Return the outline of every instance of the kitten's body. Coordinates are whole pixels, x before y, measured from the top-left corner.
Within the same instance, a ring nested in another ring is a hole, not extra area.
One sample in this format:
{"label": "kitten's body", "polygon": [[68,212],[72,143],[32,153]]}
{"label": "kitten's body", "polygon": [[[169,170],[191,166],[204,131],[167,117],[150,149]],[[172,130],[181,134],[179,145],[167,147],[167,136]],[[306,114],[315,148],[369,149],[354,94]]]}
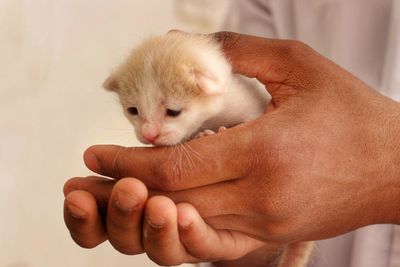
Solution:
{"label": "kitten's body", "polygon": [[[194,137],[198,133],[204,130],[209,129],[216,131],[221,127],[232,127],[238,124],[257,118],[263,114],[269,98],[265,88],[257,86],[248,79],[232,73],[230,64],[224,55],[220,45],[208,37],[197,35],[190,35],[179,33],[173,33],[163,36],[150,38],[134,50],[128,58],[105,82],[104,87],[118,94],[126,116],[134,126],[137,138],[144,143],[156,145],[174,145]],[[307,260],[311,250],[310,246],[300,246],[295,244],[288,246],[280,263],[279,267],[302,267]]]}
{"label": "kitten's body", "polygon": [[[136,135],[141,142],[157,145],[173,145],[191,138],[199,131],[206,128],[214,130],[220,126],[230,127],[257,117],[263,113],[268,99],[265,89],[258,87],[249,88],[247,78],[232,74],[230,65],[218,44],[211,39],[199,36],[176,33],[163,36],[150,38],[134,50],[128,58],[111,76],[105,83],[106,88],[117,92],[126,115],[135,127]],[[168,116],[168,110],[181,112],[176,117]],[[137,114],[133,114],[129,108],[137,108]]]}
{"label": "kitten's body", "polygon": [[204,122],[200,129],[211,129],[215,131],[222,126],[229,128],[234,126],[240,123],[254,119],[264,113],[268,97],[265,89],[258,86],[254,81],[250,81],[243,77],[235,75],[227,83],[227,90],[221,103],[222,108],[219,113],[215,116]]}

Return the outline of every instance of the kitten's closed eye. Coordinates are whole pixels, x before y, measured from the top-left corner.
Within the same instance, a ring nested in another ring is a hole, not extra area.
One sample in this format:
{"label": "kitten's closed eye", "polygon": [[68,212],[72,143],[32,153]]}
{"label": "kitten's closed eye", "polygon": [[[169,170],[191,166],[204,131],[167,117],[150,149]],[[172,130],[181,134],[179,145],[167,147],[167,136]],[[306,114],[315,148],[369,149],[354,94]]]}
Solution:
{"label": "kitten's closed eye", "polygon": [[172,117],[176,117],[180,115],[181,111],[182,110],[177,110],[167,109],[166,111],[166,115]]}
{"label": "kitten's closed eye", "polygon": [[132,115],[138,115],[138,109],[135,107],[130,107],[128,108],[127,109],[128,113]]}

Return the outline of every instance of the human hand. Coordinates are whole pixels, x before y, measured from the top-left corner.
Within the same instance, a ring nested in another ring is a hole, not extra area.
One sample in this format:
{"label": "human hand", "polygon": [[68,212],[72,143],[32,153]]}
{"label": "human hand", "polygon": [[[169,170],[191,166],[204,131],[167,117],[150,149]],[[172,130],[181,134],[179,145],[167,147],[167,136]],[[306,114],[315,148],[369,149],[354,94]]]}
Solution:
{"label": "human hand", "polygon": [[[151,259],[161,265],[176,265],[189,262],[197,262],[209,260],[231,260],[251,252],[247,257],[252,258],[251,266],[265,266],[278,257],[282,247],[272,244],[264,244],[243,234],[222,230],[216,231],[205,224],[197,212],[191,205],[183,203],[176,205],[168,198],[161,196],[150,197],[147,201],[148,192],[143,183],[136,179],[130,178],[125,178],[118,181],[96,177],[74,178],[66,182],[64,189],[65,198],[64,213],[65,222],[75,242],[81,246],[87,248],[95,247],[108,239],[115,248],[122,253],[132,255],[146,252]],[[228,266],[249,266],[247,260],[245,265],[240,265],[242,261],[238,261],[233,265],[232,261]],[[257,256],[262,253],[262,257]]]}
{"label": "human hand", "polygon": [[[195,205],[210,224],[218,228],[239,229],[260,239],[281,242],[326,238],[368,224],[383,222],[398,222],[398,214],[394,206],[397,202],[398,174],[393,166],[397,166],[398,144],[395,139],[397,132],[398,123],[393,123],[398,113],[398,104],[371,91],[368,87],[346,72],[301,44],[284,41],[272,41],[246,36],[222,34],[218,36],[224,42],[226,51],[237,71],[257,78],[267,84],[273,98],[267,115],[255,122],[246,124],[206,139],[195,140],[184,146],[166,149],[148,148],[92,147],[85,153],[85,161],[92,170],[113,177],[136,176],[153,188],[166,190],[185,189],[201,185],[209,186],[168,194],[176,201],[187,201]],[[76,191],[67,196],[67,201],[78,197],[77,206],[89,208],[86,213],[88,217],[79,223],[66,212],[66,222],[78,244],[91,247],[105,240],[105,228],[95,205],[107,201],[112,189],[102,182],[94,182],[108,188],[108,195],[95,190],[95,186],[79,186],[85,191]],[[124,223],[115,233],[120,233],[119,240],[109,233],[117,249],[128,254],[136,254],[142,252],[140,228],[141,207],[134,220],[118,219],[129,224],[126,228],[137,229],[130,234],[125,235]],[[166,248],[159,245],[169,239],[180,245],[186,245],[176,237],[178,231],[164,232],[153,233],[153,243],[147,243],[151,255],[152,248]],[[177,259],[187,263],[192,256],[178,253],[156,259],[160,264],[168,264]],[[65,187],[80,188],[73,183],[90,185],[89,180],[71,180]],[[106,221],[118,221],[117,213],[109,212]],[[172,204],[165,198],[155,198],[160,206]],[[172,211],[166,218],[173,225],[177,222]],[[184,160],[182,165],[172,164],[176,156]],[[203,252],[212,250],[214,246],[202,246]],[[231,150],[237,157],[233,159],[228,158]],[[165,250],[157,255],[168,255]],[[202,223],[201,218],[193,224]],[[212,160],[204,165],[205,159]],[[191,152],[185,149],[189,144]],[[186,165],[193,168],[181,168]]]}
{"label": "human hand", "polygon": [[216,229],[229,229],[241,232],[261,240],[282,243],[289,243],[302,240],[314,240],[331,237],[365,225],[379,223],[396,223],[400,221],[396,206],[399,197],[399,170],[393,166],[399,166],[399,143],[397,139],[399,128],[399,104],[377,93],[349,73],[303,44],[293,41],[273,40],[229,33],[218,33],[216,37],[223,42],[225,52],[232,62],[234,70],[246,76],[255,77],[266,85],[272,99],[265,115],[258,119],[235,127],[216,135],[191,141],[179,146],[167,148],[125,148],[114,146],[93,146],[85,152],[85,162],[90,169],[102,175],[117,178],[132,176],[141,180],[152,189],[171,191],[167,195],[177,203],[184,202],[191,203],[205,220]]}

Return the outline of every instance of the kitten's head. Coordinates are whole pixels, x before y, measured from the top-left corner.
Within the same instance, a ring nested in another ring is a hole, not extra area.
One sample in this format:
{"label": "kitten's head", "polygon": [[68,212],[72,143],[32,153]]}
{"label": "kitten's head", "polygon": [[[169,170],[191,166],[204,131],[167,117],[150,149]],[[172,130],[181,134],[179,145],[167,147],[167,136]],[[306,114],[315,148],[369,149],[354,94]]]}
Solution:
{"label": "kitten's head", "polygon": [[149,39],[135,49],[129,57],[104,83],[104,87],[118,94],[125,114],[129,121],[133,124],[138,140],[145,144],[162,145],[174,145],[190,138],[197,132],[204,122],[214,117],[222,109],[222,102],[226,88],[226,83],[231,73],[230,65],[223,55],[218,44],[203,36],[175,33]]}

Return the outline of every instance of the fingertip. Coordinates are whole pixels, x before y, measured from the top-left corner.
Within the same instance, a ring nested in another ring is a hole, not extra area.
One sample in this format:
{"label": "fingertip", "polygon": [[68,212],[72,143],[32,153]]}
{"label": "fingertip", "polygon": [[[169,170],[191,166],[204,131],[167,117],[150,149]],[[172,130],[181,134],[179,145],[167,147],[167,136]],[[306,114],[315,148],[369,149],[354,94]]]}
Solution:
{"label": "fingertip", "polygon": [[123,190],[131,193],[134,194],[141,199],[146,199],[148,194],[147,188],[146,187],[143,182],[135,178],[128,177],[120,180],[116,183],[115,188],[119,190]]}
{"label": "fingertip", "polygon": [[84,153],[83,158],[85,165],[92,171],[98,173],[100,170],[98,160],[95,153],[96,150],[99,149],[97,145],[96,146],[92,146],[86,149]]}
{"label": "fingertip", "polygon": [[125,147],[121,146],[115,145],[93,145],[86,149],[83,155],[83,158],[86,165],[89,169],[97,173],[101,172],[101,161],[111,154],[113,155]]}
{"label": "fingertip", "polygon": [[87,217],[87,211],[86,211],[80,207],[76,205],[75,205],[71,202],[66,201],[65,208],[66,206],[66,212],[74,218],[77,219],[86,219]]}
{"label": "fingertip", "polygon": [[184,231],[189,229],[195,222],[198,217],[198,214],[195,208],[191,205],[187,203],[181,203],[177,204],[177,220],[179,229]]}
{"label": "fingertip", "polygon": [[220,247],[220,240],[216,236],[215,231],[209,231],[208,227],[197,211],[192,205],[185,203],[181,203],[177,205],[178,215],[178,226],[179,236],[181,241],[185,248],[188,253],[198,259],[205,260],[215,259],[214,252],[218,250],[216,248]]}
{"label": "fingertip", "polygon": [[91,248],[95,247],[106,240],[105,231],[99,216],[95,199],[92,195],[87,192],[79,190],[70,192],[66,195],[64,203],[64,220],[72,238],[78,245],[84,248]]}
{"label": "fingertip", "polygon": [[83,157],[84,162],[87,167],[92,171],[109,177],[118,178],[129,176],[130,175],[122,175],[117,168],[118,167],[117,162],[119,160],[119,156],[125,152],[126,147],[115,145],[93,145],[85,150]]}
{"label": "fingertip", "polygon": [[154,196],[147,201],[146,206],[146,215],[147,221],[151,227],[156,228],[164,227],[166,223],[176,220],[176,207],[173,201],[167,197],[163,196]]}
{"label": "fingertip", "polygon": [[76,191],[72,191],[65,196],[65,200],[64,201],[66,212],[74,218],[79,219],[84,219],[88,217],[88,215],[91,211],[92,206],[95,202],[93,198],[90,194],[84,191],[78,190],[74,190]]}
{"label": "fingertip", "polygon": [[146,186],[142,182],[137,179],[133,178],[123,178],[116,183],[114,189],[115,193],[114,196],[115,206],[121,210],[126,212],[130,212],[134,210],[137,210],[144,206],[148,196],[148,192]]}
{"label": "fingertip", "polygon": [[145,250],[149,258],[158,264],[165,266],[174,266],[182,264],[184,262],[192,262],[196,260],[192,256],[188,255],[179,238],[179,234],[176,223],[176,206],[172,200],[163,196],[154,196],[147,201],[146,208],[146,213],[143,228],[143,233],[144,237],[143,242]]}
{"label": "fingertip", "polygon": [[143,211],[147,198],[147,190],[143,183],[134,178],[123,178],[116,183],[113,189],[109,200],[107,212],[107,228],[108,238],[113,247],[121,253],[129,255],[135,255],[143,252],[142,235],[142,217]]}
{"label": "fingertip", "polygon": [[174,202],[169,198],[165,196],[159,195],[157,195],[152,197],[148,200],[147,207],[148,208],[155,208],[160,209],[161,212],[164,208],[167,209],[173,206],[175,206]]}

